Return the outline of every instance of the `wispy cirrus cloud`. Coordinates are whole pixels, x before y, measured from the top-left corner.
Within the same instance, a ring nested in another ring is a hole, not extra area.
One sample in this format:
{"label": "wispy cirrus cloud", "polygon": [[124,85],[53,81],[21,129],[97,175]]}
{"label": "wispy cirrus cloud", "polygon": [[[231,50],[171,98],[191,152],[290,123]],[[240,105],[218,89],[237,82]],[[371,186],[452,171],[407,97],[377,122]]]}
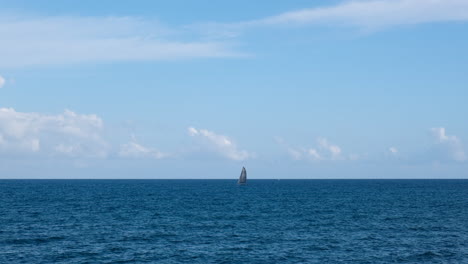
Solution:
{"label": "wispy cirrus cloud", "polygon": [[335,5],[300,9],[251,20],[228,23],[195,23],[183,26],[172,27],[164,26],[157,21],[148,18],[128,17],[57,16],[32,16],[0,13],[0,68],[21,67],[39,65],[55,65],[85,63],[129,61],[152,61],[182,59],[209,58],[244,57],[246,54],[237,50],[232,39],[237,38],[246,30],[280,26],[321,25],[329,25],[343,27],[353,27],[369,31],[373,31],[394,26],[437,22],[468,21],[468,0],[371,0],[367,1],[346,1]]}
{"label": "wispy cirrus cloud", "polygon": [[232,160],[240,161],[255,157],[254,155],[245,150],[239,150],[237,146],[232,139],[231,140],[228,136],[217,134],[214,132],[204,129],[197,129],[193,127],[188,127],[188,134],[193,137],[197,138],[202,141],[207,151],[215,152],[222,156]]}
{"label": "wispy cirrus cloud", "polygon": [[355,26],[372,29],[398,25],[427,23],[432,22],[457,21],[468,21],[468,1],[464,0],[371,0],[369,1],[347,1],[337,5],[325,7],[309,8],[288,12],[273,16],[249,22],[251,25],[288,25],[328,23],[347,26]]}
{"label": "wispy cirrus cloud", "polygon": [[182,31],[166,27],[157,22],[152,20],[133,17],[94,17],[72,16],[28,16],[3,14],[0,18],[0,34],[2,41],[0,41],[0,67],[6,68],[36,65],[46,65],[69,64],[93,62],[134,61],[147,61],[181,59],[202,58],[214,58],[240,56],[241,54],[235,51],[229,43],[218,41],[204,41],[184,35]]}
{"label": "wispy cirrus cloud", "polygon": [[468,1],[464,0],[361,0],[357,1],[344,1],[338,4],[334,5],[306,8],[285,12],[271,16],[244,21],[229,23],[207,23],[187,26],[209,37],[228,38],[232,38],[237,37],[247,30],[256,29],[260,29],[266,27],[283,27],[316,25],[355,28],[366,31],[375,31],[395,26],[421,24],[439,22],[468,21]]}
{"label": "wispy cirrus cloud", "polygon": [[6,81],[5,78],[0,75],[0,88],[1,88],[5,85]]}

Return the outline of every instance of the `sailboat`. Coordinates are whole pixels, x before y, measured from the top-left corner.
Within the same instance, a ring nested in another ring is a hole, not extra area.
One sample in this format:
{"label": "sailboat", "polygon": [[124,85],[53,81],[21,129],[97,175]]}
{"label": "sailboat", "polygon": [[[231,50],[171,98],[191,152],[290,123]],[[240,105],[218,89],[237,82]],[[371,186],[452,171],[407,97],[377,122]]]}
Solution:
{"label": "sailboat", "polygon": [[246,170],[245,167],[243,167],[238,181],[238,184],[246,184],[247,176]]}

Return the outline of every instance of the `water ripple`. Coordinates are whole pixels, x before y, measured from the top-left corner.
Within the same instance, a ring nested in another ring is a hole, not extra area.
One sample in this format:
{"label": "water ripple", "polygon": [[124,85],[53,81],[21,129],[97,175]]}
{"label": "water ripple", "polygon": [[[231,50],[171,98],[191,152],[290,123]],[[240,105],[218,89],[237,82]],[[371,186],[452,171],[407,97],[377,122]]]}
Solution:
{"label": "water ripple", "polygon": [[74,181],[0,181],[0,263],[384,263],[468,263],[468,181],[461,180],[433,181],[429,180],[375,181],[302,181],[296,180],[268,181],[251,181],[245,186],[237,186],[234,181],[217,180],[207,181],[184,180],[180,181],[145,181],[141,180],[123,181]]}

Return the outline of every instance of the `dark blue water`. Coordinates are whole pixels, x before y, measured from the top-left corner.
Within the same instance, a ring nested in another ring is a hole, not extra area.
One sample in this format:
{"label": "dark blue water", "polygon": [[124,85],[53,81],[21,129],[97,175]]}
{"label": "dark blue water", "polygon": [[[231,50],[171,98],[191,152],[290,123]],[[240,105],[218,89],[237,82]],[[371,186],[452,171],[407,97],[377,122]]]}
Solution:
{"label": "dark blue water", "polygon": [[0,263],[386,263],[468,263],[468,180],[251,180],[247,186],[237,186],[235,181],[215,180],[1,180],[0,185]]}

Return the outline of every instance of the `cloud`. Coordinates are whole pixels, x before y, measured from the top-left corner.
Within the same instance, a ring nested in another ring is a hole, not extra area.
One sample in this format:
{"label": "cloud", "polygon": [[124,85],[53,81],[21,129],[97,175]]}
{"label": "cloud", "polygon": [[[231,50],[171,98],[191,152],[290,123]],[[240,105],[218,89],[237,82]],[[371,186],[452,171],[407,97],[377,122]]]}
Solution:
{"label": "cloud", "polygon": [[5,85],[6,81],[4,77],[0,76],[0,88],[1,88]]}
{"label": "cloud", "polygon": [[295,10],[267,17],[231,23],[211,23],[193,24],[170,28],[154,20],[135,17],[61,16],[26,16],[4,13],[0,13],[0,59],[0,67],[7,68],[40,65],[55,65],[104,62],[133,61],[150,61],[199,58],[243,57],[247,55],[237,51],[231,39],[236,38],[247,29],[275,26],[313,25],[333,25],[359,28],[366,30],[376,30],[398,25],[417,24],[435,22],[460,21],[468,21],[468,0],[375,0],[373,1],[347,1],[336,5]]}
{"label": "cloud", "polygon": [[211,131],[203,129],[197,129],[193,127],[188,127],[188,134],[193,137],[196,137],[202,140],[208,148],[208,149],[217,153],[229,159],[239,161],[246,160],[246,159],[254,157],[254,155],[244,150],[238,150],[236,145],[229,137],[222,135],[217,134]]}
{"label": "cloud", "polygon": [[396,155],[398,153],[398,149],[394,147],[390,147],[389,150],[390,153],[394,155]]}
{"label": "cloud", "polygon": [[[317,138],[317,146],[308,148],[306,147],[292,147],[281,138],[277,137],[276,136],[275,140],[279,145],[286,149],[287,153],[295,160],[300,160],[305,159],[314,161],[337,160],[342,159],[346,159],[342,155],[342,151],[340,147],[336,145],[331,143],[325,138],[321,137]],[[355,160],[359,157],[356,155],[350,155],[350,160]]]}
{"label": "cloud", "polygon": [[313,159],[316,160],[321,160],[322,158],[321,156],[316,149],[309,149],[308,151],[308,155]]}
{"label": "cloud", "polygon": [[155,149],[143,146],[141,144],[137,143],[135,137],[134,138],[133,136],[131,141],[125,144],[122,144],[118,153],[119,157],[136,158],[149,158],[160,159],[168,157],[169,155],[165,153],[159,151]]}
{"label": "cloud", "polygon": [[437,127],[431,129],[432,134],[436,141],[436,151],[442,158],[446,158],[457,161],[461,162],[467,160],[467,157],[464,151],[463,146],[460,140],[457,136],[451,135],[447,135],[445,127]]}
{"label": "cloud", "polygon": [[348,26],[354,26],[367,29],[375,29],[398,25],[416,24],[434,22],[457,21],[464,21],[468,20],[468,1],[464,0],[377,0],[375,1],[348,1],[337,5],[325,7],[309,8],[288,12],[265,18],[244,23],[245,26],[274,25],[295,25],[318,24],[332,24]]}
{"label": "cloud", "polygon": [[78,157],[105,157],[107,154],[107,144],[103,139],[101,135],[103,128],[103,121],[97,116],[92,114],[88,115],[78,114],[69,110],[65,110],[64,113],[56,115],[49,115],[31,112],[18,112],[12,108],[0,108],[0,153],[9,153],[13,152],[26,153],[35,153],[39,152],[51,155],[62,155]]}
{"label": "cloud", "polygon": [[282,27],[316,25],[323,26],[351,27],[370,32],[401,25],[411,25],[437,22],[468,21],[468,1],[464,0],[361,0],[359,1],[346,1],[333,5],[299,9],[261,18],[250,20],[231,23],[208,23],[186,26],[191,30],[198,31],[209,38],[227,39],[237,37],[247,30],[268,27]]}
{"label": "cloud", "polygon": [[181,59],[231,57],[242,55],[232,50],[231,44],[223,42],[203,41],[195,39],[190,33],[167,28],[152,20],[129,17],[91,17],[75,16],[31,17],[4,14],[0,15],[0,34],[3,38],[0,42],[0,67],[21,67],[33,65],[54,65],[93,62],[136,61],[147,61]]}
{"label": "cloud", "polygon": [[189,127],[188,130],[189,135],[191,136],[195,136],[199,134],[198,130],[192,127]]}
{"label": "cloud", "polygon": [[318,138],[317,140],[320,147],[326,151],[331,155],[331,159],[337,159],[340,157],[341,153],[341,149],[339,146],[329,143],[327,139],[325,138]]}
{"label": "cloud", "polygon": [[286,150],[289,156],[295,160],[300,160],[309,153],[303,149],[298,149],[291,146],[282,138],[280,137],[275,137],[274,139],[277,144],[278,144]]}

